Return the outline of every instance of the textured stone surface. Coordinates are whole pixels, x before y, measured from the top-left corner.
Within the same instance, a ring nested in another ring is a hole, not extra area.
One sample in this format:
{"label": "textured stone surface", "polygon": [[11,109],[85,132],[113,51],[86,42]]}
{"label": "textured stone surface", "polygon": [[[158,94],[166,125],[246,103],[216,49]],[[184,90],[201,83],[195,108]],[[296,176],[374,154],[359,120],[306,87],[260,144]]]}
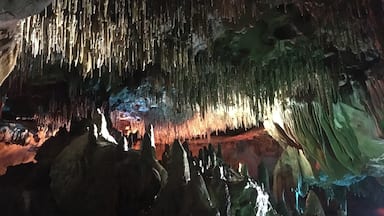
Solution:
{"label": "textured stone surface", "polygon": [[0,66],[0,86],[8,76],[13,70],[16,64],[18,54],[19,50],[20,36],[19,20],[40,12],[51,3],[52,0],[5,0],[0,2]]}
{"label": "textured stone surface", "polygon": [[5,0],[0,2],[0,21],[5,21],[16,20],[20,19],[36,14],[40,12],[49,5],[52,1],[53,0]]}
{"label": "textured stone surface", "polygon": [[18,43],[20,31],[17,20],[12,20],[14,21],[10,21],[4,22],[0,21],[0,66],[1,64],[0,71],[0,86],[4,80],[8,77],[9,73],[14,69],[19,51],[19,47]]}

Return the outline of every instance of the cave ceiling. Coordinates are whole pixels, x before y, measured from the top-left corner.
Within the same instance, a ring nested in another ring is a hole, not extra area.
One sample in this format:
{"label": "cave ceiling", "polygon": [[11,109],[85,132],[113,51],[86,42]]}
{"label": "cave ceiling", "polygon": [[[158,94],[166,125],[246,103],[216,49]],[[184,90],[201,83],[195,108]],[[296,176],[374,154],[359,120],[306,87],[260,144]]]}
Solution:
{"label": "cave ceiling", "polygon": [[[87,107],[99,107],[107,102],[114,103],[109,105],[124,109],[129,106],[116,99],[108,99],[110,95],[123,95],[126,90],[140,99],[131,102],[140,105],[146,103],[143,109],[159,107],[164,116],[155,111],[160,121],[174,114],[178,120],[192,116],[197,109],[203,117],[214,109],[228,109],[252,110],[246,113],[252,120],[240,121],[232,127],[252,127],[264,116],[266,108],[276,99],[294,98],[299,101],[311,101],[320,95],[315,89],[320,85],[338,93],[350,92],[349,84],[351,80],[363,83],[370,76],[380,77],[382,45],[384,41],[382,29],[382,2],[377,0],[335,1],[318,0],[314,1],[247,1],[216,0],[206,1],[164,1],[84,0],[80,1],[64,0],[53,0],[21,1],[14,0],[0,3],[1,47],[2,94],[7,96],[9,103],[30,98],[29,113],[60,109],[59,115],[68,116],[75,113],[85,116]],[[176,116],[180,112],[187,113],[182,117]],[[141,98],[150,98],[145,101],[140,103]],[[232,118],[223,121],[226,125]],[[12,70],[11,77],[5,79]],[[19,113],[27,112],[20,108]],[[53,91],[44,91],[48,87]],[[245,119],[243,115],[237,118]]]}

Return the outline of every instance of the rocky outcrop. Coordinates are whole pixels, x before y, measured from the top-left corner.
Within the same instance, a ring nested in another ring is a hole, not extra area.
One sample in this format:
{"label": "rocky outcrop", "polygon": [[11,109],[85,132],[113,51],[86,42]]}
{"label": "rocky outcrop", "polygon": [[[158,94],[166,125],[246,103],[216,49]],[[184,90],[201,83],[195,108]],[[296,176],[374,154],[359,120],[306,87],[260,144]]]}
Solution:
{"label": "rocky outcrop", "polygon": [[14,20],[13,21],[3,22],[0,19],[0,63],[2,66],[0,69],[0,84],[2,84],[9,74],[15,67],[19,49],[18,39],[19,40],[20,29],[18,25],[18,21]]}
{"label": "rocky outcrop", "polygon": [[201,150],[198,157],[193,157],[186,142],[182,144],[176,140],[171,147],[170,152],[163,155],[168,155],[167,160],[163,162],[168,169],[169,175],[168,183],[160,193],[154,205],[153,210],[151,215],[213,215],[263,215],[267,214],[274,215],[275,213],[269,201],[269,197],[254,180],[249,177],[246,167],[240,173],[227,166],[221,157],[216,157],[221,154],[214,149],[212,145]]}
{"label": "rocky outcrop", "polygon": [[1,1],[0,4],[0,21],[6,21],[23,19],[23,18],[39,13],[45,8],[53,1],[51,0],[9,0],[7,1]]}
{"label": "rocky outcrop", "polygon": [[50,4],[52,0],[11,0],[7,1],[1,1],[0,4],[0,66],[0,86],[15,67],[18,54],[20,47],[19,41],[20,39],[20,30],[19,21],[24,18],[40,12]]}
{"label": "rocky outcrop", "polygon": [[[142,140],[141,149],[124,151],[121,147],[121,139],[117,139],[119,145],[106,141],[100,133],[94,133],[93,127],[102,128],[100,119],[96,117],[96,121],[74,123],[73,128],[78,128],[76,132],[68,132],[63,128],[53,137],[48,140],[39,150],[36,157],[38,163],[21,165],[10,168],[9,172],[0,178],[0,207],[6,208],[5,216],[12,215],[70,216],[83,215],[110,216],[139,215],[259,215],[258,211],[268,211],[272,208],[268,201],[268,194],[258,195],[261,188],[248,175],[246,169],[239,173],[225,165],[221,157],[221,152],[214,149],[212,145],[201,150],[199,157],[193,157],[187,144],[176,141],[168,151],[169,160],[165,160],[160,163],[155,159],[154,146],[150,135],[146,134]],[[262,206],[255,198],[266,197],[266,205]],[[80,135],[78,131],[84,131]]]}
{"label": "rocky outcrop", "polygon": [[118,147],[116,142],[105,138],[106,133],[111,136],[106,128],[105,118],[100,112],[91,125],[90,130],[82,135],[75,138],[71,142],[54,160],[50,169],[51,187],[52,193],[57,203],[59,209],[64,212],[64,215],[123,215],[130,214],[137,215],[147,211],[161,187],[162,180],[166,180],[166,171],[155,159],[151,149],[149,138],[144,139],[141,151],[131,150],[124,152]]}

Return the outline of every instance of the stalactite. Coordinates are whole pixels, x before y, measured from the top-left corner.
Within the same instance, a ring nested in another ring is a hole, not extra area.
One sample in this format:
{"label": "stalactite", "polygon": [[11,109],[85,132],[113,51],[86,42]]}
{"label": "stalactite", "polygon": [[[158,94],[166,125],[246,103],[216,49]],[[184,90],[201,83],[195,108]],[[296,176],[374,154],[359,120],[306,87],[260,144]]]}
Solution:
{"label": "stalactite", "polygon": [[[161,69],[169,73],[172,84],[171,89],[175,89],[175,95],[179,108],[194,107],[201,111],[204,117],[215,107],[222,106],[254,109],[253,117],[259,115],[274,97],[281,99],[292,93],[302,94],[300,87],[298,80],[307,82],[316,73],[321,73],[325,70],[319,66],[320,58],[313,56],[313,50],[327,46],[330,40],[340,49],[350,48],[355,52],[372,48],[374,43],[367,39],[363,21],[350,14],[351,20],[335,15],[338,6],[336,3],[329,6],[318,5],[314,2],[309,2],[305,5],[299,1],[258,1],[248,5],[249,1],[243,0],[182,1],[166,0],[160,2],[155,0],[109,1],[87,0],[80,1],[70,0],[53,0],[52,11],[24,19],[21,25],[24,39],[22,44],[20,57],[25,63],[22,71],[29,71],[28,65],[32,62],[25,57],[31,54],[35,57],[42,56],[39,63],[56,62],[58,55],[62,60],[62,64],[68,63],[68,69],[78,65],[82,67],[84,75],[99,76],[105,71],[122,75],[127,71],[131,73],[145,69],[154,64],[161,64]],[[213,43],[211,34],[210,19],[223,19],[236,24],[243,15],[257,16],[259,7],[270,5],[270,7],[285,6],[290,3],[298,4],[301,13],[312,12],[315,18],[325,18],[318,22],[323,32],[319,32],[319,43],[309,50],[296,44],[293,51],[286,50],[290,45],[280,41],[275,48],[279,53],[274,59],[256,63],[248,62],[251,66],[235,66],[228,62],[219,61],[212,56]],[[193,51],[195,40],[204,42],[207,48],[197,54]],[[323,16],[316,14],[322,7],[329,9],[331,15]],[[351,13],[356,10],[361,14],[358,3],[347,12]]]}
{"label": "stalactite", "polygon": [[[177,5],[171,0],[160,4],[153,1],[106,1],[86,0],[82,1],[60,0],[53,0],[52,11],[29,18],[23,23],[24,47],[32,47],[31,53],[35,56],[41,54],[45,55],[46,62],[55,62],[55,55],[61,55],[70,65],[82,64],[86,74],[94,69],[106,66],[110,71],[112,62],[118,64],[120,74],[123,68],[134,69],[145,69],[148,64],[155,63],[156,52],[169,48],[169,44],[164,44],[165,40],[172,40],[173,55],[168,56],[162,55],[162,65],[169,70],[171,61],[175,67],[190,68],[188,58],[193,35],[196,35],[204,40],[209,41],[208,25],[208,15],[214,12],[216,5],[223,8],[223,14],[230,19],[241,16],[245,11],[245,4],[243,0],[239,3],[231,0],[228,1],[229,5],[213,1],[208,4],[202,2],[198,3],[187,1],[183,1],[181,5]],[[176,38],[168,37],[171,32],[176,33]],[[111,5],[114,10],[110,11]]]}

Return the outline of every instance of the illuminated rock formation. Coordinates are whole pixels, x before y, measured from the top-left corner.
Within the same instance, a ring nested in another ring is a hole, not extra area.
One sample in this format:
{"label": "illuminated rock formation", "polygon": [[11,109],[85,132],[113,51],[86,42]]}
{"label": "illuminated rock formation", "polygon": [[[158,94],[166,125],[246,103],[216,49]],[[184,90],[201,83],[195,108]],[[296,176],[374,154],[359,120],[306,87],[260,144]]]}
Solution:
{"label": "illuminated rock formation", "polygon": [[0,71],[0,86],[8,76],[13,70],[16,64],[22,42],[22,38],[20,26],[20,20],[29,16],[36,14],[40,12],[50,4],[52,0],[12,0],[8,1],[1,1],[0,4],[0,62],[1,66]]}
{"label": "illuminated rock formation", "polygon": [[[45,195],[56,202],[59,209],[74,214],[144,215],[179,214],[211,215],[222,214],[259,215],[275,207],[284,214],[308,214],[331,215],[335,212],[346,214],[351,206],[346,204],[357,196],[346,188],[382,180],[384,163],[384,86],[383,82],[384,2],[380,0],[261,0],[257,1],[243,0],[161,0],[55,0],[43,11],[50,1],[7,1],[0,2],[0,70],[2,121],[26,123],[32,122],[52,136],[61,126],[72,130],[65,146],[59,145],[44,167],[44,189]],[[25,206],[33,206],[29,201],[33,193],[23,191],[25,185],[16,175],[40,165],[24,164],[10,170],[10,176],[23,186],[15,189],[19,194],[14,200],[23,200]],[[251,177],[260,176],[268,195]],[[85,118],[86,126],[77,126],[75,121]],[[264,127],[276,141],[272,141],[263,131]],[[140,184],[128,184],[136,176]],[[94,194],[108,193],[104,200]],[[34,161],[30,158],[9,164]],[[19,147],[25,151],[38,151],[36,147],[29,149]],[[267,159],[260,156],[266,152],[271,153]],[[146,133],[149,127],[153,128],[149,137]],[[254,131],[245,133],[249,128],[259,128]],[[94,179],[104,179],[105,185]],[[84,207],[81,199],[89,201]],[[8,176],[4,182],[11,185]]]}

